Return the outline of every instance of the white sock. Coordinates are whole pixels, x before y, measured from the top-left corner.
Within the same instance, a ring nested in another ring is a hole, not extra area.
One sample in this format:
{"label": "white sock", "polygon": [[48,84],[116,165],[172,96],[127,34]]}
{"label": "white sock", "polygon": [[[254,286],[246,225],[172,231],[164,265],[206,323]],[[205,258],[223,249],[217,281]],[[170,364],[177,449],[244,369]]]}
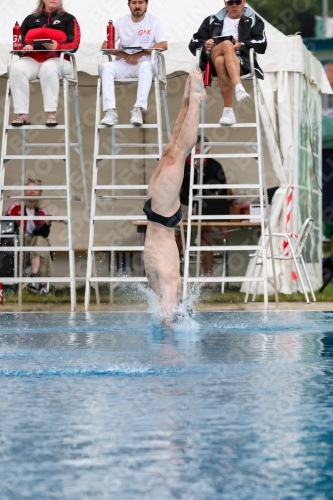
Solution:
{"label": "white sock", "polygon": [[235,86],[235,90],[240,90],[245,92],[245,90],[242,84],[240,84],[242,83],[238,84]]}
{"label": "white sock", "polygon": [[225,112],[226,111],[231,110],[232,112],[233,108],[231,107],[224,107]]}

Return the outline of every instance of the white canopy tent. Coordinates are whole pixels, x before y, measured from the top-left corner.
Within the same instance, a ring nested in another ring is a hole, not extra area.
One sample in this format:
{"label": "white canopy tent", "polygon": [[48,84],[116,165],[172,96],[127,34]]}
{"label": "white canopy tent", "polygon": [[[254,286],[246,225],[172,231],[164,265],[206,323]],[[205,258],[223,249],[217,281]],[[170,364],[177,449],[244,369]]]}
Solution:
{"label": "white canopy tent", "polygon": [[[260,83],[260,112],[265,133],[265,160],[269,186],[279,185],[272,209],[272,231],[284,231],[288,193],[293,185],[291,232],[296,234],[307,215],[316,219],[312,242],[308,247],[306,259],[315,289],[320,284],[321,280],[321,94],[332,92],[322,66],[304,46],[300,36],[287,37],[265,21],[268,46],[266,54],[257,58],[265,74],[265,80]],[[92,150],[91,137],[93,129],[93,112],[99,48],[106,35],[106,26],[109,19],[115,19],[128,12],[127,0],[112,2],[101,0],[94,2],[90,0],[64,0],[64,7],[78,18],[82,33],[81,45],[76,55],[81,84],[86,83],[80,94],[80,109],[85,127],[84,134],[89,132],[89,139],[85,142],[85,157],[91,160]],[[225,3],[220,0],[211,0],[207,3],[170,0],[164,3],[150,0],[148,9],[159,16],[163,23],[169,48],[165,55],[168,75],[190,71],[195,64],[195,59],[188,50],[189,41],[205,17],[220,10]],[[13,0],[2,5],[2,15],[0,19],[0,27],[2,34],[0,45],[0,76],[7,72],[7,55],[12,46],[12,29],[16,21],[21,23],[26,15],[32,12],[36,4],[35,0]],[[180,79],[181,85],[172,85],[168,97],[171,121],[176,117],[184,79]],[[278,270],[280,278],[280,291],[290,293],[293,289],[291,268],[285,265]],[[85,223],[81,207],[73,212],[81,229],[77,239],[77,245],[80,249],[86,246],[87,236],[82,227]],[[214,122],[215,103],[219,102],[219,113],[222,108],[222,101],[218,91],[211,91],[215,99],[207,103],[207,119]],[[122,238],[133,241],[137,237],[134,233],[126,233]],[[228,180],[234,175],[230,166]]]}
{"label": "white canopy tent", "polygon": [[[192,35],[197,29],[205,17],[220,10],[225,3],[220,0],[211,0],[207,3],[203,3],[196,0],[191,2],[172,0],[164,3],[150,0],[148,9],[153,13],[159,16],[162,21],[168,41],[169,49],[166,55],[167,69],[168,75],[178,71],[190,71],[194,63],[194,59],[189,52],[187,47]],[[95,3],[88,0],[64,0],[64,6],[71,13],[76,16],[80,25],[82,36],[80,48],[77,54],[78,70],[93,75],[97,75],[98,50],[106,36],[106,26],[109,19],[115,19],[129,12],[126,0],[120,0],[113,2],[106,0],[99,0]],[[282,71],[299,73],[306,76],[317,88],[321,93],[330,93],[330,88],[322,67],[304,47],[300,37],[287,37],[265,21],[268,44],[268,49],[264,57],[260,57],[260,63],[266,73],[274,73]],[[2,34],[0,61],[0,74],[4,74],[6,70],[7,53],[12,47],[12,29],[16,21],[22,22],[25,17],[34,10],[37,0],[13,0],[1,5],[2,11],[0,22],[0,27]]]}

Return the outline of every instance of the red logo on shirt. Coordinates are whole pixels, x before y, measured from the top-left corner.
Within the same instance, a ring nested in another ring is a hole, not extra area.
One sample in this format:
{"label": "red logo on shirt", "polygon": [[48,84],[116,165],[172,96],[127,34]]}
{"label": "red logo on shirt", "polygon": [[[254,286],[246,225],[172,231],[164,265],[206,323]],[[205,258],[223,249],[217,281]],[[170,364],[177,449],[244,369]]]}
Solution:
{"label": "red logo on shirt", "polygon": [[151,35],[151,30],[140,30],[138,33],[139,36],[146,35]]}

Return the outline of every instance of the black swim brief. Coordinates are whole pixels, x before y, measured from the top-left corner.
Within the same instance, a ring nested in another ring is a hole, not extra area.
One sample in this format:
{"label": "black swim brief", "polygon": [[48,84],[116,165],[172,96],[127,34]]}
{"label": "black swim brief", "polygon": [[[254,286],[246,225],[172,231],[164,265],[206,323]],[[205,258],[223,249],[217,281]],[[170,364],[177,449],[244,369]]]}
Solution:
{"label": "black swim brief", "polygon": [[147,219],[152,222],[156,222],[168,228],[173,228],[181,221],[182,217],[182,207],[180,206],[178,210],[174,215],[169,217],[165,217],[156,213],[152,210],[151,205],[152,200],[148,199],[145,204],[143,210],[146,215],[147,215]]}

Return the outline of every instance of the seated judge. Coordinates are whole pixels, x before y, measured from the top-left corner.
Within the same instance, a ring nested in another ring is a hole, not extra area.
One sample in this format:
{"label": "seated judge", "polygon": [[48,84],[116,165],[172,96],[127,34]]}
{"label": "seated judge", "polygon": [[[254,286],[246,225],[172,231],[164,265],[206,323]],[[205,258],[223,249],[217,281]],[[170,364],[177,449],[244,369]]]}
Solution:
{"label": "seated judge", "polygon": [[[128,0],[129,14],[121,17],[115,22],[115,42],[119,41],[119,47],[127,46],[132,47],[141,47],[141,49],[129,49],[125,52],[119,51],[115,61],[109,62],[103,65],[102,74],[103,102],[104,117],[101,121],[101,124],[112,126],[118,123],[118,114],[116,109],[115,90],[114,78],[138,78],[138,84],[136,100],[131,114],[130,123],[134,125],[143,125],[142,112],[147,110],[149,93],[152,83],[151,52],[144,49],[167,49],[167,42],[162,25],[158,17],[148,11],[148,0]],[[106,40],[101,47],[107,49]]]}
{"label": "seated judge", "polygon": [[[264,54],[267,46],[264,23],[246,4],[246,0],[224,0],[225,7],[216,14],[208,17],[204,20],[199,29],[193,36],[189,46],[190,51],[195,55],[197,49],[202,48],[200,63],[200,68],[203,70],[207,61],[211,61],[213,65],[213,72],[218,78],[218,82],[224,101],[224,107],[222,115],[219,121],[220,125],[232,125],[237,123],[233,109],[233,91],[235,87],[235,96],[238,103],[242,104],[248,102],[250,96],[243,87],[240,77],[250,72],[250,65],[249,52],[252,47],[257,54]],[[263,72],[255,60],[255,70],[257,78],[263,79]],[[226,40],[219,43],[219,37],[231,37],[231,40]]]}
{"label": "seated judge", "polygon": [[[12,123],[13,126],[19,127],[25,125],[30,125],[29,118],[29,98],[30,92],[29,81],[39,77],[41,86],[46,117],[46,126],[53,127],[58,125],[56,115],[58,106],[60,66],[60,51],[76,52],[80,43],[80,28],[75,17],[64,10],[63,0],[39,0],[36,10],[25,18],[21,27],[21,33],[23,48],[21,52],[22,57],[12,64],[9,76],[14,108],[14,113],[19,115]],[[43,39],[49,39],[52,43],[42,43],[45,50],[33,51],[33,41]],[[64,61],[65,74],[70,74],[72,70],[71,61]]]}

